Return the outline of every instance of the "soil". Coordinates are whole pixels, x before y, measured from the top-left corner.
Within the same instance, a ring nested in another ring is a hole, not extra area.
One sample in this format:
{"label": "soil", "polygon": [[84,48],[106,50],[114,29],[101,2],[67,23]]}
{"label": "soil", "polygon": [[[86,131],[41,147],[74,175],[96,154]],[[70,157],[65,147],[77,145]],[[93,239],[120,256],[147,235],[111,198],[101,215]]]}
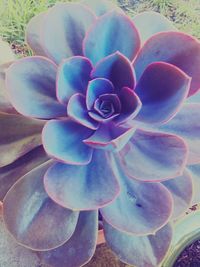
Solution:
{"label": "soil", "polygon": [[180,254],[173,267],[200,267],[200,240],[198,240],[196,241],[185,248],[183,252]]}

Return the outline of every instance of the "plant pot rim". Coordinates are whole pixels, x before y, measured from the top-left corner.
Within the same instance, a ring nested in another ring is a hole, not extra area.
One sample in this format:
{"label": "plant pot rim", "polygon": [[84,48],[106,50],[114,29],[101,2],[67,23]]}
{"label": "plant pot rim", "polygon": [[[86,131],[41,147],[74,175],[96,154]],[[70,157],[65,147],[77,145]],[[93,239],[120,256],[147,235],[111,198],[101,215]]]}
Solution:
{"label": "plant pot rim", "polygon": [[188,246],[194,242],[200,239],[200,210],[197,210],[183,217],[175,222],[173,232],[173,237],[171,245],[166,256],[161,264],[161,267],[173,267],[174,264],[183,250]]}
{"label": "plant pot rim", "polygon": [[98,245],[105,243],[105,238],[103,229],[99,230],[98,229],[98,233],[97,244]]}

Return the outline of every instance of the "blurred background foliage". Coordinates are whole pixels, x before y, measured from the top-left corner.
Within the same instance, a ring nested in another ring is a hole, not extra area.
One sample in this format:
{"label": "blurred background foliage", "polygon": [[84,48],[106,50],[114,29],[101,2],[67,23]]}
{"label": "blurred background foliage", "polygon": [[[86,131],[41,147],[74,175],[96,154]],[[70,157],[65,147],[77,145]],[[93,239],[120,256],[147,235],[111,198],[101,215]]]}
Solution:
{"label": "blurred background foliage", "polygon": [[[29,54],[31,53],[26,46],[24,41],[25,31],[26,25],[31,18],[35,15],[47,9],[59,1],[55,0],[0,0],[0,36],[11,44],[16,53],[20,55],[23,54]],[[200,0],[109,0],[117,3],[121,7],[131,16],[143,11],[153,10],[161,13],[171,20],[175,24],[177,28],[185,32],[193,35],[200,39]],[[79,0],[63,0],[59,2],[76,2]]]}

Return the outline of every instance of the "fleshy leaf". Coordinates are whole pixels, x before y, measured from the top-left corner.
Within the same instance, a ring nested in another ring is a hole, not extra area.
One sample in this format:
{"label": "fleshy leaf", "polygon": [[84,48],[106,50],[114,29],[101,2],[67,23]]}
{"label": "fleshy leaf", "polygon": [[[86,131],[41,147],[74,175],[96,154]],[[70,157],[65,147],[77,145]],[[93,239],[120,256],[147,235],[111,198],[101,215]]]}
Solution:
{"label": "fleshy leaf", "polygon": [[56,74],[57,68],[55,64],[49,60],[45,58],[37,56],[32,57],[28,57],[20,59],[14,63],[10,66],[6,73],[6,80],[7,90],[9,95],[9,99],[18,112],[24,114],[22,115],[33,117],[45,119],[53,118],[61,116],[66,116],[66,107],[58,102],[56,98]]}
{"label": "fleshy leaf", "polygon": [[189,150],[189,154],[187,162],[189,164],[193,164],[200,163],[200,126],[198,122],[200,117],[200,104],[196,103],[192,104],[193,103],[188,103],[183,105],[182,109],[178,112],[176,116],[166,124],[156,128],[156,131],[163,131],[161,132],[176,134],[180,136],[185,140],[188,145]]}
{"label": "fleshy leaf", "polygon": [[8,230],[15,238],[19,243],[34,250],[47,250],[55,248],[66,242],[72,235],[75,229],[78,217],[78,213],[61,207],[51,200],[46,193],[43,186],[43,177],[46,171],[53,162],[48,162],[33,170],[16,182],[6,195],[3,202],[3,210],[4,220]]}
{"label": "fleshy leaf", "polygon": [[44,263],[54,267],[59,267],[63,266],[68,267],[75,267],[82,266],[88,262],[94,254],[96,245],[97,238],[98,222],[98,215],[96,211],[86,211],[80,213],[77,225],[75,230],[72,236],[65,244],[54,250],[43,252],[38,253],[39,257],[42,261]]}
{"label": "fleshy leaf", "polygon": [[50,168],[45,175],[44,182],[46,191],[51,198],[57,203],[62,206],[74,210],[94,210],[106,205],[115,199],[119,192],[119,185],[117,179],[114,174],[112,168],[106,155],[104,151],[95,150],[93,156],[92,161],[88,165],[84,166],[75,166],[57,163]]}
{"label": "fleshy leaf", "polygon": [[[121,103],[117,94],[103,94],[95,101],[94,108],[98,113],[102,115],[102,117],[106,118],[110,116],[114,113],[118,113],[119,114],[121,110]],[[109,103],[111,104],[109,107]]]}
{"label": "fleshy leaf", "polygon": [[112,83],[108,80],[104,78],[96,78],[98,79],[94,79],[89,82],[86,95],[86,103],[88,110],[91,110],[93,108],[95,101],[100,95],[105,94],[114,93],[114,88]]}
{"label": "fleshy leaf", "polygon": [[0,37],[0,52],[1,50],[0,57],[0,64],[4,64],[15,60],[15,57],[13,52],[12,51],[12,50],[7,42],[3,41]]}
{"label": "fleshy leaf", "polygon": [[92,70],[92,66],[89,60],[86,58],[80,56],[77,56],[66,59],[60,65],[58,69],[57,80],[57,97],[61,103],[66,104],[71,96],[76,93],[81,93],[85,94],[89,80],[90,80],[90,74]]}
{"label": "fleshy leaf", "polygon": [[200,90],[198,90],[195,94],[187,98],[186,103],[200,103]]}
{"label": "fleshy leaf", "polygon": [[0,203],[0,237],[1,235],[0,241],[0,245],[1,251],[0,249],[1,265],[4,267],[28,267],[26,266],[33,267],[38,266],[40,265],[40,261],[36,254],[32,251],[28,249],[23,247],[15,242],[8,232],[5,226],[3,219],[2,211],[3,207],[2,208],[2,203]]}
{"label": "fleshy leaf", "polygon": [[90,147],[84,144],[82,140],[89,137],[93,131],[81,125],[69,120],[61,120],[63,121],[56,120],[52,120],[47,122],[43,130],[42,137],[43,141],[43,145],[46,151],[50,156],[68,164],[82,165],[87,164],[91,161],[93,149]]}
{"label": "fleshy leaf", "polygon": [[119,95],[120,100],[121,104],[121,113],[119,117],[115,119],[115,122],[122,124],[135,118],[140,111],[142,106],[142,104],[139,98],[135,92],[129,88],[127,87],[125,87],[121,89],[118,95]]}
{"label": "fleshy leaf", "polygon": [[169,220],[171,216],[173,204],[171,195],[164,185],[160,183],[151,183],[141,182],[128,178],[120,168],[119,162],[112,162],[113,169],[119,177],[121,191],[119,197],[110,204],[100,209],[101,214],[105,221],[117,229],[121,231],[136,235],[142,235],[155,234],[155,232],[166,224]]}
{"label": "fleshy leaf", "polygon": [[77,122],[84,126],[94,130],[98,128],[99,123],[92,119],[88,114],[87,108],[86,105],[86,99],[84,95],[80,94],[74,94],[70,99],[68,103],[67,110],[68,116],[73,119]]}
{"label": "fleshy leaf", "polygon": [[126,15],[120,12],[112,11],[100,17],[93,25],[88,32],[84,40],[83,49],[84,55],[89,58],[92,62],[94,64],[105,57],[118,51],[125,55],[128,59],[132,60],[134,59],[140,47],[140,41],[138,32],[133,23]]}
{"label": "fleshy leaf", "polygon": [[148,11],[140,13],[133,18],[133,21],[139,32],[141,41],[143,43],[147,40],[153,35],[160,32],[171,31],[176,31],[176,29],[170,21],[165,17],[161,14],[153,11]]}
{"label": "fleshy leaf", "polygon": [[172,216],[173,219],[175,219],[184,213],[190,206],[193,194],[193,185],[191,176],[188,171],[185,170],[182,176],[171,179],[163,182],[163,183],[171,193],[174,201],[174,208]]}
{"label": "fleshy leaf", "polygon": [[42,28],[44,21],[45,15],[46,17],[47,12],[43,12],[35,16],[31,19],[27,25],[26,30],[26,41],[36,56],[37,55],[44,56],[46,57],[47,55],[44,50],[42,43]]}
{"label": "fleshy leaf", "polygon": [[42,32],[43,39],[42,44],[46,52],[50,58],[59,64],[62,59],[78,55],[82,55],[82,43],[86,33],[93,22],[95,21],[96,17],[90,9],[83,5],[75,3],[57,3],[54,7],[49,10],[46,15],[43,23]]}
{"label": "fleshy leaf", "polygon": [[191,175],[193,183],[193,195],[192,204],[199,204],[200,202],[200,192],[199,194],[200,190],[200,164],[194,164],[196,165],[191,165],[186,167],[187,173],[188,171],[190,175]]}
{"label": "fleshy leaf", "polygon": [[172,228],[170,224],[168,224],[158,231],[155,235],[137,236],[126,234],[128,233],[121,232],[105,222],[104,223],[104,230],[106,241],[110,248],[112,249],[122,262],[139,267],[157,267],[161,262],[165,256],[169,249],[172,238]]}
{"label": "fleshy leaf", "polygon": [[41,135],[42,129],[44,125],[44,121],[26,118],[16,114],[12,114],[0,113],[0,123],[1,127],[0,136],[0,168],[11,163],[17,159],[41,144]]}
{"label": "fleshy leaf", "polygon": [[183,170],[186,164],[187,157],[188,153],[186,143],[179,137],[174,135],[162,133],[156,133],[137,130],[127,145],[120,152],[120,157],[124,170],[128,175],[133,178],[142,181],[150,181],[155,182],[162,181],[182,175]]}
{"label": "fleshy leaf", "polygon": [[121,126],[117,126],[113,123],[109,122],[108,123],[102,124],[99,127],[91,136],[86,139],[83,140],[84,143],[92,147],[102,149],[114,151],[118,151],[122,149],[132,136],[135,131],[135,128],[126,128]]}
{"label": "fleshy leaf", "polygon": [[144,72],[138,83],[135,91],[139,97],[142,103],[142,107],[136,119],[142,122],[151,124],[154,123],[162,123],[167,121],[171,119],[180,109],[183,102],[186,98],[188,94],[190,86],[190,78],[186,74],[176,67],[170,64],[162,62],[156,62],[148,66]]}
{"label": "fleshy leaf", "polygon": [[0,65],[0,112],[10,113],[12,114],[16,114],[17,112],[13,107],[9,101],[8,98],[6,91],[7,90],[6,88],[5,79],[6,73],[5,75],[7,68],[13,63],[11,62],[9,63],[7,63]]}
{"label": "fleshy leaf", "polygon": [[128,87],[132,89],[134,88],[135,84],[135,74],[130,62],[124,55],[118,52],[115,53],[104,58],[100,61],[97,64],[94,68],[91,74],[92,79],[93,78],[105,78],[111,81],[114,86],[115,90],[119,90],[123,87]]}
{"label": "fleshy leaf", "polygon": [[136,72],[137,81],[139,80],[148,65],[154,62],[161,61],[169,63],[176,66],[185,72],[188,76],[192,77],[189,95],[194,94],[200,87],[200,42],[193,37],[184,33],[178,32],[163,32],[154,35],[146,42],[140,51],[134,63],[134,67]]}
{"label": "fleshy leaf", "polygon": [[87,6],[93,10],[97,16],[101,16],[110,11],[117,8],[117,6],[113,5],[115,4],[107,0],[100,0],[102,1],[96,0],[84,0],[80,2],[82,3],[80,4],[83,4]]}
{"label": "fleshy leaf", "polygon": [[4,200],[3,199],[8,191],[13,185],[14,183],[27,173],[36,167],[37,167],[48,160],[49,159],[43,149],[41,145],[40,147],[38,147],[21,157],[19,159],[7,166],[0,168],[0,200]]}

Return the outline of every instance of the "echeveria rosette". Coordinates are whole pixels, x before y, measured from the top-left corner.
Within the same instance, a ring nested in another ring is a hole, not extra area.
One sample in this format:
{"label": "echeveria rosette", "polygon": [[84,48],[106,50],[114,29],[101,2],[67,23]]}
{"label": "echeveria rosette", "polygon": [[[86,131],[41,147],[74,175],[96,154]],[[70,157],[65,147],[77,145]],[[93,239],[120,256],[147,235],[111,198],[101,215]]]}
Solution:
{"label": "echeveria rosette", "polygon": [[[16,140],[16,148],[10,161],[4,160],[4,167],[0,169],[0,174],[5,185],[1,193],[4,197],[4,218],[8,229],[20,244],[37,251],[44,262],[54,267],[68,266],[72,267],[81,266],[90,260],[95,250],[98,226],[98,209],[103,217],[103,225],[106,241],[122,261],[141,267],[158,266],[167,252],[172,236],[171,221],[181,215],[191,203],[193,190],[192,182],[196,169],[188,165],[200,163],[200,154],[196,146],[199,141],[200,131],[197,123],[200,111],[198,103],[184,103],[187,97],[193,99],[200,86],[200,43],[191,36],[179,32],[161,15],[149,12],[136,16],[133,21],[107,1],[84,1],[80,4],[56,4],[53,8],[33,18],[28,25],[26,40],[36,55],[18,60],[6,71],[7,96],[17,112],[13,114],[6,114],[7,118],[24,117],[25,136],[29,135],[28,126],[31,125],[31,140],[24,138],[30,146],[20,146]],[[42,134],[42,143],[48,155],[41,149],[41,139],[37,139],[45,122]],[[11,145],[9,144],[4,149],[5,153]],[[20,169],[21,177],[15,174]],[[7,193],[6,192],[17,179],[17,181]],[[8,175],[12,181],[8,182]]]}

